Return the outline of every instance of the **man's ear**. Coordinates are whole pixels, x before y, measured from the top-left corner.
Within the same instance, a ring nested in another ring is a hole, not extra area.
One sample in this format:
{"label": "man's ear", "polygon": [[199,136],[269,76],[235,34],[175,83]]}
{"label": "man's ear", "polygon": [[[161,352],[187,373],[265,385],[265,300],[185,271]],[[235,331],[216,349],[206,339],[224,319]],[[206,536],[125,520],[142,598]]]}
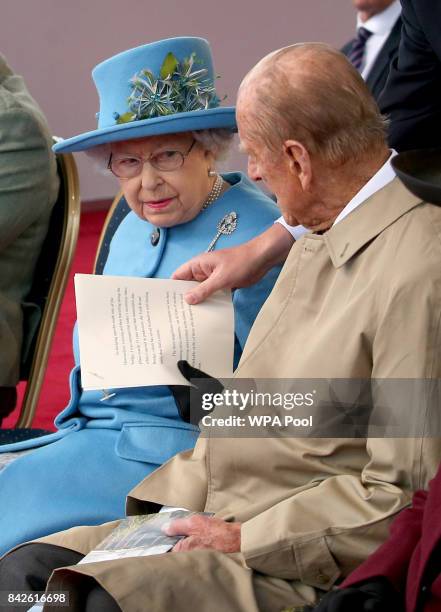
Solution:
{"label": "man's ear", "polygon": [[302,143],[294,140],[286,140],[283,145],[284,154],[288,164],[289,171],[295,176],[300,183],[304,191],[308,191],[312,180],[312,169],[311,158],[307,150]]}

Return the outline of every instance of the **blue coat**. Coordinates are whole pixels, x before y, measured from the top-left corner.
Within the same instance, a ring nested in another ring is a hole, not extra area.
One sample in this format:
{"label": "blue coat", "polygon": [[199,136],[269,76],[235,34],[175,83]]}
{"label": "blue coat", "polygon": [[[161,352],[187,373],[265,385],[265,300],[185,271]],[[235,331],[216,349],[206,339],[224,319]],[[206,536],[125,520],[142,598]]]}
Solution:
{"label": "blue coat", "polygon": [[[0,472],[0,554],[22,542],[77,525],[98,524],[124,516],[125,497],[132,488],[153,470],[178,452],[193,447],[198,435],[197,427],[181,420],[172,395],[166,386],[112,389],[113,397],[104,401],[102,391],[82,391],[77,335],[74,331],[75,366],[70,375],[71,395],[70,404],[55,418],[56,432],[48,436],[1,447],[0,453],[35,448],[30,453],[16,459]],[[166,278],[182,263],[206,249],[216,233],[217,224],[228,212],[235,211],[238,215],[237,230],[229,236],[221,236],[215,248],[231,247],[245,242],[268,228],[278,215],[274,203],[260,192],[244,175],[233,173],[224,176],[232,186],[213,204],[188,223],[161,230],[158,245],[152,246],[150,236],[155,227],[130,212],[119,227],[112,240],[104,274]],[[275,267],[262,281],[252,287],[235,291],[233,297],[235,316],[235,364],[236,366],[254,319],[270,292],[279,272]]]}

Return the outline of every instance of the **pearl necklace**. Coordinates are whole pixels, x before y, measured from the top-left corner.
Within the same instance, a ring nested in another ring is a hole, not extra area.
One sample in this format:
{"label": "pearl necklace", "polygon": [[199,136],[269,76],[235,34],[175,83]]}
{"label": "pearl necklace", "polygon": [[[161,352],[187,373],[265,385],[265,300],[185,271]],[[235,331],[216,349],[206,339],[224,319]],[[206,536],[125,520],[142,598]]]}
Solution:
{"label": "pearl necklace", "polygon": [[223,179],[218,173],[213,186],[204,203],[202,206],[202,210],[207,209],[214,201],[218,199],[221,193],[223,186]]}

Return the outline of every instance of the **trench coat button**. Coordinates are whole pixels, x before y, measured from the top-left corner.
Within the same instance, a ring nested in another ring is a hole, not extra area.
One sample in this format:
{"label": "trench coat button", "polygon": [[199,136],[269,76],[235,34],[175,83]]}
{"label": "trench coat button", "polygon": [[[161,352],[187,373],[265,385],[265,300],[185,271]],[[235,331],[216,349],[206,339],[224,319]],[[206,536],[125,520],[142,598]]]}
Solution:
{"label": "trench coat button", "polygon": [[151,244],[152,246],[156,246],[159,242],[160,236],[160,232],[159,228],[155,228],[155,230],[151,232],[150,238]]}
{"label": "trench coat button", "polygon": [[317,580],[319,584],[324,584],[328,583],[330,579],[329,576],[324,573],[320,572],[317,575]]}

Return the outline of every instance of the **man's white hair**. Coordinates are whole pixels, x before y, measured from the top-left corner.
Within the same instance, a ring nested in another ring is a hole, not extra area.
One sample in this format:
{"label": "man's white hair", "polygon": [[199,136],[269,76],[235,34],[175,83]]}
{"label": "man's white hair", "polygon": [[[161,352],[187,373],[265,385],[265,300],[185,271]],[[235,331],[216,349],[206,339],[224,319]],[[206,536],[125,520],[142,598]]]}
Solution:
{"label": "man's white hair", "polygon": [[345,57],[340,52],[328,45],[320,43],[299,43],[273,52],[261,60],[245,77],[239,89],[238,102],[239,121],[247,127],[247,137],[264,144],[272,154],[280,154],[285,141],[293,139],[302,143],[311,154],[318,154],[329,164],[338,165],[371,153],[386,145],[387,121],[380,113],[376,103],[360,75]]}

